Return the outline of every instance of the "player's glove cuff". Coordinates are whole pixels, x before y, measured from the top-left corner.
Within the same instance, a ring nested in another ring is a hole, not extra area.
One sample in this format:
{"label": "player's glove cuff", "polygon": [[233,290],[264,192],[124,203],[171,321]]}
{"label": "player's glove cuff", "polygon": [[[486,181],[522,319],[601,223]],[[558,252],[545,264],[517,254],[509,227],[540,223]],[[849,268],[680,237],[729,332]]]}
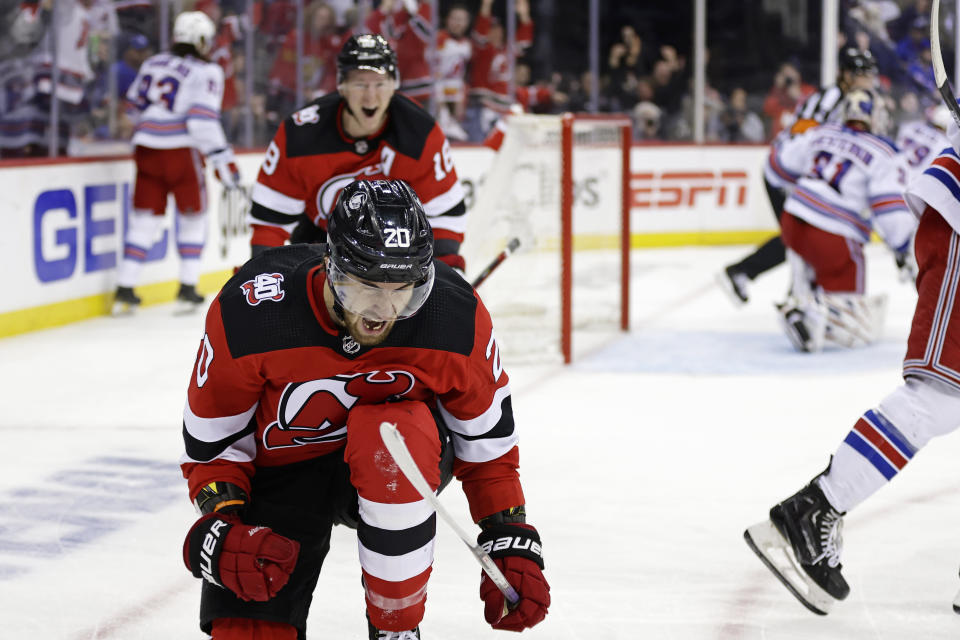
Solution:
{"label": "player's glove cuff", "polygon": [[541,540],[539,534],[533,526],[525,524],[497,524],[484,529],[478,536],[477,544],[495,560],[506,557],[521,557],[531,560],[542,570],[544,569]]}

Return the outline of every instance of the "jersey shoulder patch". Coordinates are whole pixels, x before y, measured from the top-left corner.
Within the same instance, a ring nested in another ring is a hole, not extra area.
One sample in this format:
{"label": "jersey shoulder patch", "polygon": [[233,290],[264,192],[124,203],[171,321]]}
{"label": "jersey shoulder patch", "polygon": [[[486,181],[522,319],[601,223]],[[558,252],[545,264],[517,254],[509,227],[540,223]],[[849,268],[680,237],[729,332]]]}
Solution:
{"label": "jersey shoulder patch", "polygon": [[321,97],[300,108],[285,119],[282,125],[286,135],[286,156],[290,158],[317,155],[324,153],[331,153],[349,148],[338,132],[337,119],[340,101],[340,94],[332,93]]}
{"label": "jersey shoulder patch", "polygon": [[313,346],[336,346],[337,338],[325,332],[315,317],[308,296],[308,273],[323,261],[323,245],[311,244],[294,244],[269,249],[246,263],[224,286],[219,295],[222,322],[228,346],[233,358],[283,349]]}
{"label": "jersey shoulder patch", "polygon": [[399,94],[395,94],[389,107],[390,115],[389,130],[385,136],[391,146],[404,155],[417,159],[421,156],[428,139],[436,123],[432,116],[411,99]]}

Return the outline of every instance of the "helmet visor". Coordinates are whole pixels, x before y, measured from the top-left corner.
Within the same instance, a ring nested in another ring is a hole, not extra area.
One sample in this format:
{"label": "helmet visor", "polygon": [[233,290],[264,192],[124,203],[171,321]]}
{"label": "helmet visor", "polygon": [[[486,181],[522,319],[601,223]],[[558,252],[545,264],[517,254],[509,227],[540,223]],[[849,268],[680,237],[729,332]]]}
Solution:
{"label": "helmet visor", "polygon": [[382,283],[365,280],[342,271],[330,260],[327,269],[328,279],[335,296],[345,310],[372,321],[383,322],[408,318],[414,315],[422,306],[431,292],[435,276],[434,264],[430,264],[427,277],[416,283]]}

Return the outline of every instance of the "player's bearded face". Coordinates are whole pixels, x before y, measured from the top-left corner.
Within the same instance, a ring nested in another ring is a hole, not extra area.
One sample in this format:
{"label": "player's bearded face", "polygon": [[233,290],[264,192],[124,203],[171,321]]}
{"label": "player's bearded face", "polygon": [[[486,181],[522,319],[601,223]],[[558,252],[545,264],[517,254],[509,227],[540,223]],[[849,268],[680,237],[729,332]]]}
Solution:
{"label": "player's bearded face", "polygon": [[[337,297],[341,302],[342,323],[357,343],[363,346],[374,346],[382,342],[390,333],[398,317],[414,296],[413,286],[408,283],[376,283],[350,278],[347,282],[342,281],[337,284]],[[334,296],[332,282],[328,278],[327,287],[329,294],[328,306],[332,307]]]}
{"label": "player's bearded face", "polygon": [[389,104],[395,90],[394,79],[388,75],[366,70],[353,70],[349,74],[339,89],[348,106],[344,114],[346,130],[352,135],[362,137],[374,134],[383,124]]}

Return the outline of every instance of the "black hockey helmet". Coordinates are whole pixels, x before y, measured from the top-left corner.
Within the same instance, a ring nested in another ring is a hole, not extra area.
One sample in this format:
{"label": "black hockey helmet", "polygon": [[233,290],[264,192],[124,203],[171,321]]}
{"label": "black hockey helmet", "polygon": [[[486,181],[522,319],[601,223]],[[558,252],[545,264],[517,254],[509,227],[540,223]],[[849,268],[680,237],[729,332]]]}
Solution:
{"label": "black hockey helmet", "polygon": [[403,180],[357,180],[344,187],[328,220],[328,278],[338,302],[347,310],[377,320],[410,317],[420,308],[432,289],[435,275],[433,260],[433,234],[420,200],[410,186]]}
{"label": "black hockey helmet", "polygon": [[877,63],[875,58],[869,50],[862,50],[853,46],[849,46],[842,49],[839,55],[839,71],[849,71],[856,74],[861,74],[876,73],[878,69]]}
{"label": "black hockey helmet", "polygon": [[345,42],[337,57],[337,85],[344,82],[349,71],[356,69],[374,71],[391,77],[399,83],[399,74],[396,54],[385,39],[380,34],[363,34],[352,36]]}

